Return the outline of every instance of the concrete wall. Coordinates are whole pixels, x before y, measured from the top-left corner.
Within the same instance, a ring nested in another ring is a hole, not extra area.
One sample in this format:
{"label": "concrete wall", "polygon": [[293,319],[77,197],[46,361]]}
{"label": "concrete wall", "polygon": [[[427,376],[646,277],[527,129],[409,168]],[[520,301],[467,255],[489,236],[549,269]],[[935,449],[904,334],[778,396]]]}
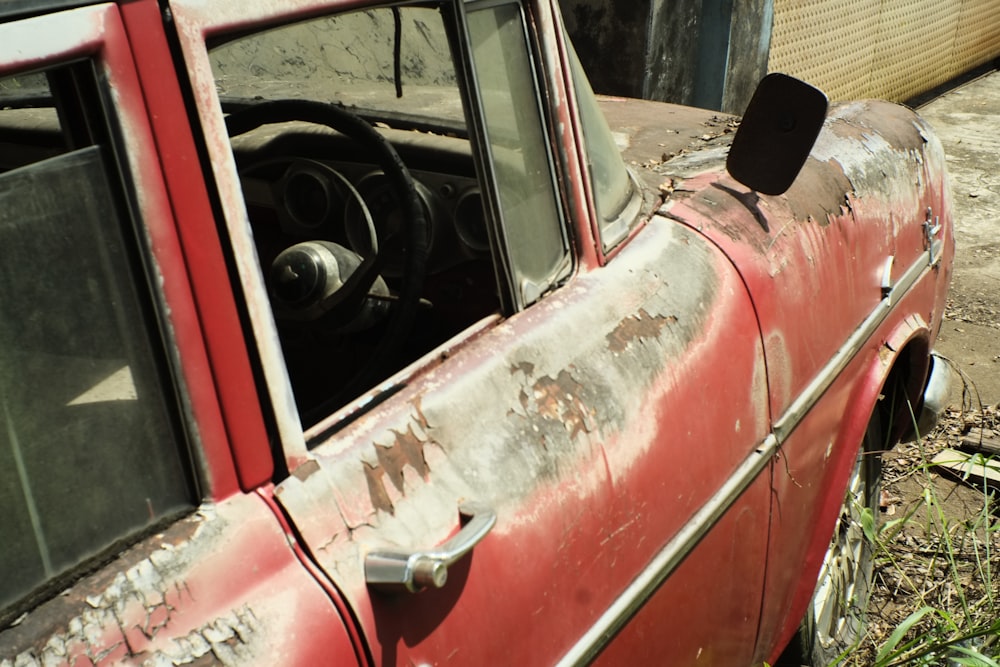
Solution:
{"label": "concrete wall", "polygon": [[[610,0],[562,0],[561,5],[565,24],[594,89],[603,94],[630,97],[643,97],[647,51],[647,39],[649,11],[649,0],[637,0],[627,3]],[[674,32],[675,28],[668,26],[663,29],[663,33]]]}
{"label": "concrete wall", "polygon": [[834,100],[874,97],[904,101],[1000,56],[1000,0],[629,0],[561,0],[566,24],[597,92],[669,101],[741,114],[759,79],[769,71],[781,71],[801,78],[823,89]]}
{"label": "concrete wall", "polygon": [[567,27],[596,91],[608,94],[670,101],[696,106],[741,112],[760,78],[765,74],[770,42],[773,0],[633,0],[627,3],[610,0],[563,0],[561,4]]}

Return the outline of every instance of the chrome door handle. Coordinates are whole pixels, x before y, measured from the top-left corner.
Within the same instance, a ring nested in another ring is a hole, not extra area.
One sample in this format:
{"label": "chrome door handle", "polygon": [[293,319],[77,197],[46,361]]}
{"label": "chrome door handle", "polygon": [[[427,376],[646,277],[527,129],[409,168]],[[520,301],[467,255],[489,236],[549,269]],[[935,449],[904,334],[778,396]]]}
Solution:
{"label": "chrome door handle", "polygon": [[883,299],[891,295],[893,289],[892,276],[892,272],[894,261],[894,255],[890,255],[885,261],[883,267],[881,283],[881,294]]}
{"label": "chrome door handle", "polygon": [[932,208],[928,207],[926,211],[927,217],[923,224],[925,245],[928,253],[928,265],[933,266],[936,262],[938,258],[936,254],[939,247],[943,243],[937,238],[942,228],[938,216],[934,216]]}
{"label": "chrome door handle", "polygon": [[459,560],[483,539],[496,524],[496,512],[480,503],[466,502],[459,506],[460,515],[470,518],[456,535],[443,544],[427,551],[377,551],[368,554],[365,559],[365,578],[369,587],[392,592],[417,592],[426,588],[442,588],[447,580],[448,568]]}

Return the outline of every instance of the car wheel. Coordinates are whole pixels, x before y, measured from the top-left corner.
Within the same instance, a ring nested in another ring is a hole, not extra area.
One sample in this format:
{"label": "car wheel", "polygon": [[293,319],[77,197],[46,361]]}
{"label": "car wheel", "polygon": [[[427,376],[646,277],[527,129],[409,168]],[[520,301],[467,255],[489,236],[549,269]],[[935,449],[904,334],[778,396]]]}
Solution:
{"label": "car wheel", "polygon": [[797,636],[786,651],[780,664],[812,665],[816,667],[832,665],[860,639],[870,590],[873,568],[873,546],[864,533],[862,517],[867,510],[876,521],[879,513],[882,437],[879,419],[875,414],[870,422],[857,460],[851,474],[840,515],[837,520],[832,540],[823,561],[814,594]]}

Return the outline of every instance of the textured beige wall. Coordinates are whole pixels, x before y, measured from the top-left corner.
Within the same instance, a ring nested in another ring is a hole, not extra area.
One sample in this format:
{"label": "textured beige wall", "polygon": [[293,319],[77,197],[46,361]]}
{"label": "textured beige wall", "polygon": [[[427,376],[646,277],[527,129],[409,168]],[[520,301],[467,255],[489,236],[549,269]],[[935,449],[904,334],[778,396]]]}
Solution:
{"label": "textured beige wall", "polygon": [[780,71],[799,77],[823,89],[834,100],[877,97],[899,101],[905,100],[1000,56],[1000,0],[775,0],[769,72]]}

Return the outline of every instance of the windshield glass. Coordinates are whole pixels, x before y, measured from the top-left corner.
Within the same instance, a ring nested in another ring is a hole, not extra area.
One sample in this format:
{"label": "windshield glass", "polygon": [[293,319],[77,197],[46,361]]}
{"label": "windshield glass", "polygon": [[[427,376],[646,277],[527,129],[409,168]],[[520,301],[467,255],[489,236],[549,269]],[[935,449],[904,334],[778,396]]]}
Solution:
{"label": "windshield glass", "polygon": [[378,110],[375,116],[423,121],[460,130],[465,123],[459,89],[447,38],[439,12],[433,8],[408,7],[403,11],[387,8],[378,8],[299,23],[222,44],[212,50],[211,57],[218,92],[224,105],[276,99],[309,99],[343,104],[361,111]]}
{"label": "windshield glass", "polygon": [[641,206],[641,197],[627,169],[618,146],[604,116],[575,51],[570,44],[569,51],[573,81],[583,133],[602,243],[606,251],[622,240],[638,217]]}

